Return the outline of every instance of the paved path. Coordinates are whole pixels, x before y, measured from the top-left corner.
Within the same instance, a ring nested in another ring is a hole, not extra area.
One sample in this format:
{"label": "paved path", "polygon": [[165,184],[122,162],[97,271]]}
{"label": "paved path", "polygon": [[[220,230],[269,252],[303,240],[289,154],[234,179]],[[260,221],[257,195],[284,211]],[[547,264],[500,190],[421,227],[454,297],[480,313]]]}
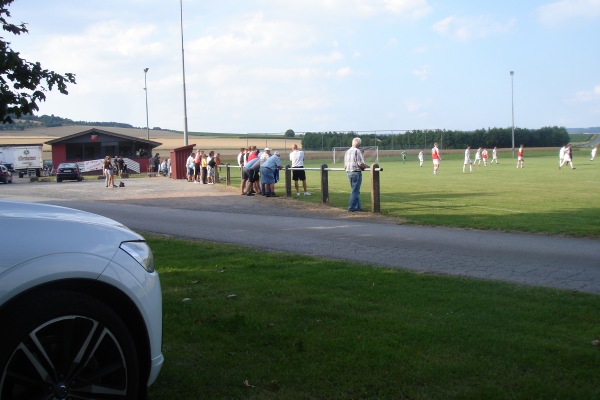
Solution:
{"label": "paved path", "polygon": [[600,240],[580,239],[469,230],[400,225],[394,221],[367,213],[355,214],[320,206],[308,207],[298,201],[281,198],[272,199],[240,196],[237,190],[216,185],[199,185],[163,178],[129,179],[125,188],[106,189],[100,182],[25,184],[5,185],[0,188],[0,199],[14,199],[44,202],[72,207],[104,215],[119,221],[133,229],[187,238],[230,243],[264,249],[306,254],[371,263],[382,266],[431,273],[464,276],[567,289],[600,294]]}

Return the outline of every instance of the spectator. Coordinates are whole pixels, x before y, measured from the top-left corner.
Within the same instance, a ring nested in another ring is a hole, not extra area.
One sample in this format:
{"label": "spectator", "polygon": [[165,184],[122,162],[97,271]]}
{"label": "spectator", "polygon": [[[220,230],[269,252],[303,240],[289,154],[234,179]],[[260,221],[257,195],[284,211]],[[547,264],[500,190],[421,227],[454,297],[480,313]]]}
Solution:
{"label": "spectator", "polygon": [[208,165],[207,160],[208,156],[202,151],[201,168],[201,179],[203,184],[207,184],[207,173]]}
{"label": "spectator", "polygon": [[353,212],[362,211],[360,199],[360,190],[362,182],[362,170],[368,167],[365,163],[363,153],[359,148],[361,144],[361,139],[357,137],[352,140],[352,147],[346,151],[344,159],[345,167],[351,188],[351,192],[349,202],[348,211]]}
{"label": "spectator", "polygon": [[[261,191],[258,183],[259,177],[260,160],[257,156],[257,153],[255,158],[254,157],[244,165],[244,172],[247,176],[246,196],[254,196],[253,190],[255,192]],[[250,153],[256,153],[259,152],[256,150]]]}
{"label": "spectator", "polygon": [[275,177],[275,172],[283,167],[277,151],[273,156],[269,157],[261,162],[260,170],[261,178],[261,182],[264,186],[263,192],[266,197],[278,197],[275,193],[274,188],[276,180]]}
{"label": "spectator", "polygon": [[186,161],[187,177],[187,181],[191,183],[194,179],[194,172],[195,158],[195,154],[193,151],[188,157]]}
{"label": "spectator", "polygon": [[208,156],[207,157],[207,180],[208,184],[214,184],[215,171],[214,170],[216,165],[214,155],[214,151],[210,151]]}
{"label": "spectator", "polygon": [[305,196],[309,196],[312,194],[307,191],[306,175],[304,169],[304,152],[299,150],[297,144],[292,144],[292,152],[290,153],[290,157],[292,172],[292,178],[294,182],[297,196],[300,196],[298,180],[302,181],[304,193]]}
{"label": "spectator", "polygon": [[152,171],[158,173],[159,171],[160,160],[160,156],[159,153],[156,153],[153,159],[154,171]]}

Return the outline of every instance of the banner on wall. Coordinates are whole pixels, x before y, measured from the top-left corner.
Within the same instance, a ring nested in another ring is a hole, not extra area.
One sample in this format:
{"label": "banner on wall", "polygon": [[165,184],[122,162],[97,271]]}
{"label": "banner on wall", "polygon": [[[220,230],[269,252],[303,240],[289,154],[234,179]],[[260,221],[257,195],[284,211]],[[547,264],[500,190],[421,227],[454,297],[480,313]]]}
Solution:
{"label": "banner on wall", "polygon": [[[80,162],[77,163],[81,171],[84,172],[98,171],[102,170],[104,159],[98,159],[96,160],[92,160]],[[139,163],[128,158],[124,158],[124,161],[127,166],[127,170],[131,172],[140,173],[140,165]]]}

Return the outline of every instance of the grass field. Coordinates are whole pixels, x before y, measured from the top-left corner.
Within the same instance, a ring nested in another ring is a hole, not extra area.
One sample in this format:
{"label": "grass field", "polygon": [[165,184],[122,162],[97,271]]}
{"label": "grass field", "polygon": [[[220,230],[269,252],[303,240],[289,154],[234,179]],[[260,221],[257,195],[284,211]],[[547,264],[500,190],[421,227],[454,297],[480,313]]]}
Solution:
{"label": "grass field", "polygon": [[[397,217],[403,223],[494,230],[541,233],[596,238],[600,238],[600,160],[590,161],[587,150],[574,153],[575,170],[565,167],[558,171],[558,151],[535,151],[525,157],[525,168],[518,170],[510,152],[500,154],[500,163],[483,167],[474,166],[474,173],[462,172],[463,152],[444,155],[438,175],[433,176],[431,160],[427,159],[421,168],[415,156],[409,156],[405,164],[398,158],[380,158],[379,165],[385,169],[381,174],[381,214]],[[330,171],[329,176],[329,205],[346,209],[349,195],[349,184],[343,171]],[[307,171],[307,180],[312,197],[299,197],[298,201],[320,202],[320,171]],[[361,197],[363,208],[370,209],[370,173],[364,173]],[[305,162],[305,167],[318,167],[324,162],[330,167],[343,167],[342,163],[333,165],[330,160]],[[283,182],[277,185],[280,192],[284,190]],[[240,184],[237,176],[233,184]]]}
{"label": "grass field", "polygon": [[164,346],[165,364],[157,382],[151,387],[150,398],[154,400],[225,399],[280,399],[285,400],[334,399],[524,399],[599,399],[600,394],[598,382],[600,347],[593,344],[600,338],[600,296],[460,278],[443,277],[279,253],[268,253],[222,244],[183,241],[149,236],[163,288]]}

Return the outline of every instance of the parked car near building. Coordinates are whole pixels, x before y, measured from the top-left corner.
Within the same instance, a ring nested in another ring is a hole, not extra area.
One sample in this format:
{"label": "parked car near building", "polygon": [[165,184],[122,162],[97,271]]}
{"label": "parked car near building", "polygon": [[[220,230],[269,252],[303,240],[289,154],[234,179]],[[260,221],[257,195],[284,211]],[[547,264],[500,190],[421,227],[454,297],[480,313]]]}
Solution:
{"label": "parked car near building", "polygon": [[154,268],[153,255],[144,238],[116,221],[97,215],[64,207],[22,202],[0,201],[0,226],[12,228],[10,234],[3,237],[0,259],[0,325],[3,331],[0,346],[0,398],[17,400],[51,398],[58,399],[142,399],[158,375],[164,360],[162,352],[162,297],[159,277]]}
{"label": "parked car near building", "polygon": [[12,174],[10,170],[4,165],[0,165],[0,182],[2,182],[6,184],[8,183],[12,183]]}
{"label": "parked car near building", "polygon": [[56,171],[56,178],[57,184],[65,180],[71,180],[82,181],[83,179],[80,169],[77,163],[60,163]]}

